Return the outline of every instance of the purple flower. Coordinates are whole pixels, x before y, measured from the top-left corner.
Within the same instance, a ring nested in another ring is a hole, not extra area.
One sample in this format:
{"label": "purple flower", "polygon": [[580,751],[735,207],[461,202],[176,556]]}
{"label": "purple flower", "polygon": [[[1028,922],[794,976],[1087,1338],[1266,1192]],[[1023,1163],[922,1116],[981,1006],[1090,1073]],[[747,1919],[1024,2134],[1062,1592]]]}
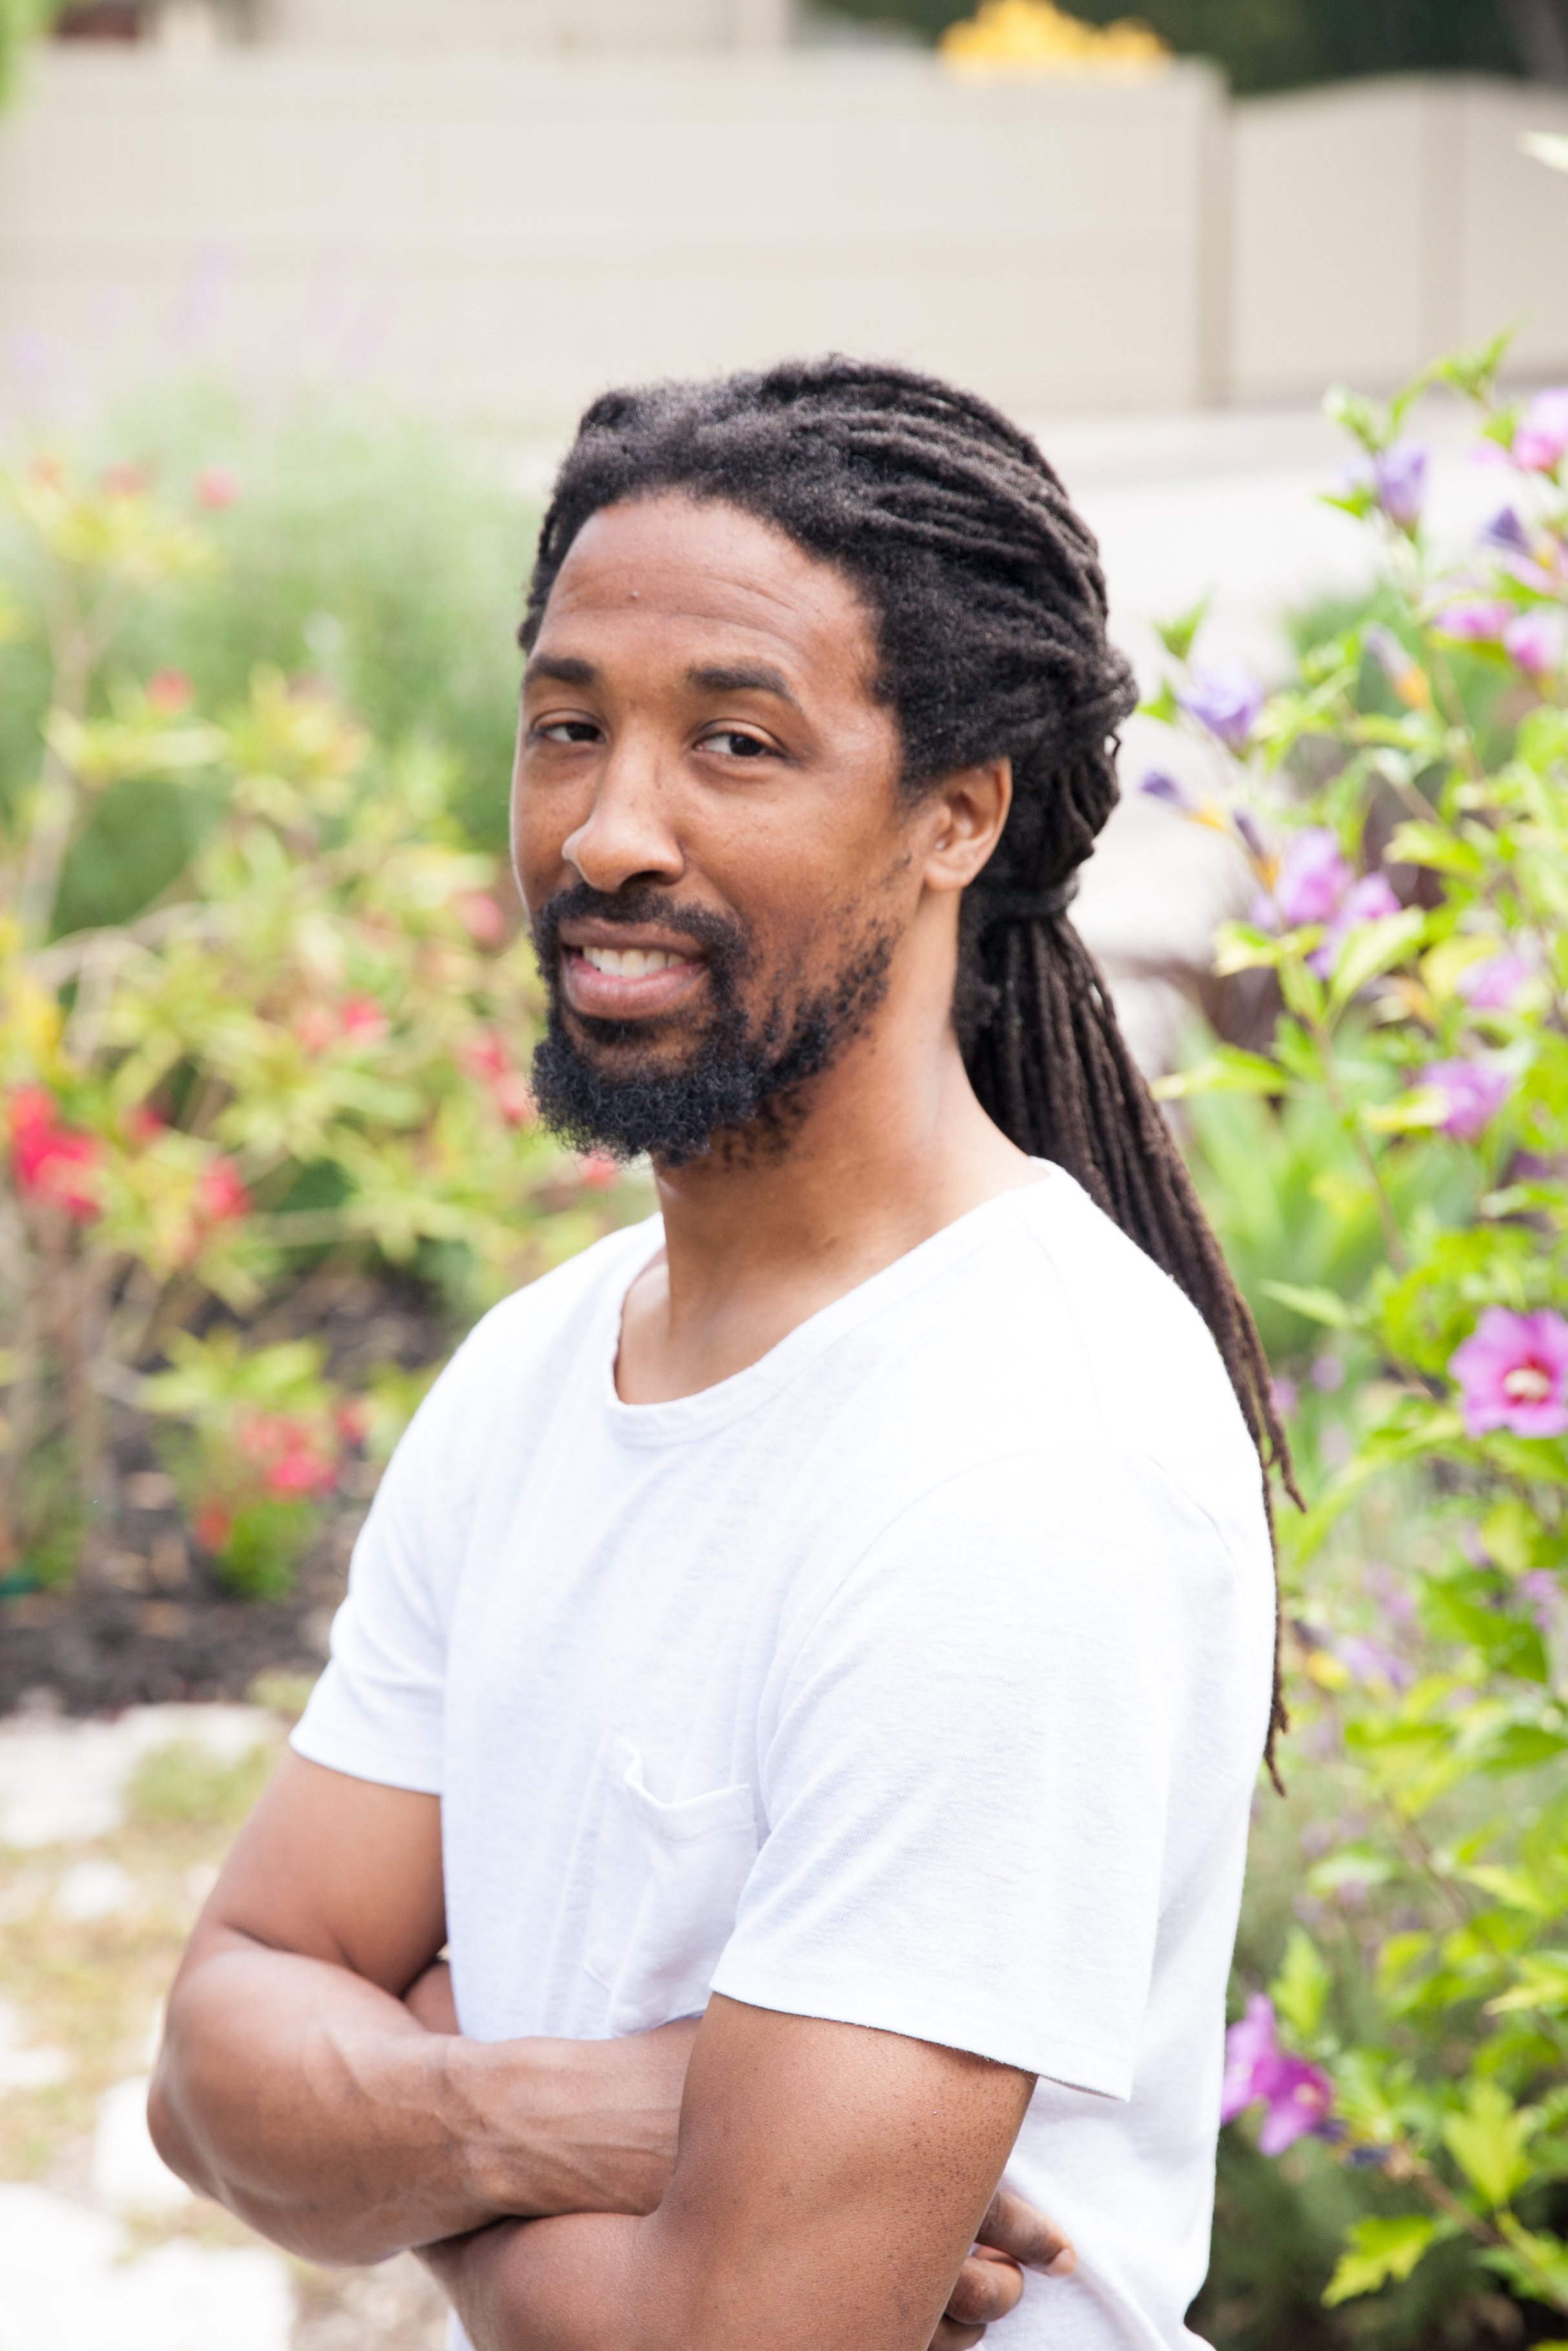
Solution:
{"label": "purple flower", "polygon": [[1262,686],[1247,668],[1239,662],[1229,661],[1194,669],[1191,684],[1177,697],[1183,710],[1237,755],[1245,751],[1256,724],[1264,700]]}
{"label": "purple flower", "polygon": [[1299,1389],[1296,1382],[1286,1375],[1281,1375],[1272,1380],[1270,1391],[1270,1399],[1274,1409],[1281,1418],[1288,1418],[1295,1413],[1299,1403]]}
{"label": "purple flower", "polygon": [[1433,616],[1431,625],[1435,632],[1454,641],[1468,643],[1497,643],[1502,639],[1505,630],[1515,616],[1514,608],[1504,601],[1473,596],[1457,599],[1439,609]]}
{"label": "purple flower", "polygon": [[1511,951],[1486,957],[1465,967],[1455,981],[1459,992],[1476,1010],[1503,1010],[1511,1008],[1521,988],[1534,977],[1532,968],[1522,956]]}
{"label": "purple flower", "polygon": [[1455,1352],[1447,1368],[1460,1386],[1465,1428],[1472,1437],[1503,1426],[1524,1437],[1549,1437],[1568,1433],[1568,1321],[1551,1309],[1525,1315],[1495,1306],[1483,1311],[1474,1332]]}
{"label": "purple flower", "polygon": [[1552,675],[1562,664],[1564,647],[1564,626],[1562,613],[1548,608],[1535,608],[1516,615],[1506,626],[1502,638],[1504,648],[1515,664],[1531,678],[1540,679]]}
{"label": "purple flower", "polygon": [[1286,847],[1271,893],[1276,918],[1291,927],[1329,920],[1353,883],[1353,872],[1341,852],[1336,835],[1326,828],[1308,827],[1294,833]]}
{"label": "purple flower", "polygon": [[1480,534],[1481,543],[1507,553],[1529,557],[1531,552],[1531,545],[1528,532],[1512,507],[1505,507],[1489,522]]}
{"label": "purple flower", "polygon": [[1519,1577],[1519,1590],[1525,1595],[1529,1613],[1542,1635],[1551,1635],[1563,1597],[1562,1586],[1556,1574],[1552,1570],[1532,1570]]}
{"label": "purple flower", "polygon": [[1321,1394],[1335,1393],[1343,1384],[1345,1374],[1343,1360],[1332,1353],[1324,1353],[1314,1359],[1310,1367],[1310,1375],[1313,1384]]}
{"label": "purple flower", "polygon": [[1462,1142],[1477,1142],[1495,1117],[1512,1089],[1512,1080],[1504,1071],[1478,1061],[1456,1059],[1429,1065],[1419,1072],[1422,1083],[1443,1095],[1447,1108],[1439,1123],[1441,1131]]}
{"label": "purple flower", "polygon": [[1555,388],[1540,392],[1530,402],[1511,444],[1515,461],[1525,468],[1549,473],[1554,472],[1568,450],[1568,388]]}
{"label": "purple flower", "polygon": [[1412,533],[1418,523],[1427,491],[1430,453],[1427,444],[1402,438],[1396,441],[1375,457],[1373,465],[1373,488],[1379,507],[1398,528]]}
{"label": "purple flower", "polygon": [[1407,1687],[1415,1677],[1411,1666],[1393,1651],[1364,1635],[1352,1634],[1337,1636],[1332,1643],[1333,1651],[1359,1685],[1384,1684],[1395,1689]]}
{"label": "purple flower", "polygon": [[1259,866],[1267,866],[1269,857],[1269,851],[1260,829],[1249,811],[1238,809],[1233,814],[1236,830],[1249,854]]}
{"label": "purple flower", "polygon": [[1375,872],[1360,877],[1349,886],[1330,921],[1322,945],[1308,959],[1309,967],[1321,977],[1327,977],[1333,971],[1347,935],[1360,924],[1385,918],[1401,911],[1399,901],[1384,874]]}
{"label": "purple flower", "polygon": [[1191,796],[1180,781],[1165,771],[1152,770],[1143,778],[1139,789],[1145,794],[1185,814],[1193,812],[1195,805]]}
{"label": "purple flower", "polygon": [[1303,2135],[1330,2136],[1329,2120],[1335,2093],[1326,2075],[1305,2060],[1282,2052],[1278,2045],[1273,2005],[1266,1995],[1255,1994],[1249,2001],[1244,2017],[1228,2030],[1219,2118],[1228,2123],[1250,2105],[1262,2100],[1267,2109],[1258,2137],[1260,2152],[1278,2157]]}

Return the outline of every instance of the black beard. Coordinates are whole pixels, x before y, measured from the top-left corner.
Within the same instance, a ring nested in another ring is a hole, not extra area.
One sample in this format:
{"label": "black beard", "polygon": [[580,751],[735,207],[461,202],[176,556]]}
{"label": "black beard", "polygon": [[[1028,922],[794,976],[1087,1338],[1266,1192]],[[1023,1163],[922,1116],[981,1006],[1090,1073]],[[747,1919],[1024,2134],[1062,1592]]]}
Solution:
{"label": "black beard", "polygon": [[[747,1020],[739,983],[753,963],[751,946],[742,927],[700,908],[673,910],[661,892],[646,889],[608,896],[580,883],[549,899],[533,922],[533,936],[548,993],[548,1029],[532,1059],[532,1089],[544,1125],[575,1150],[600,1150],[625,1161],[646,1153],[673,1167],[707,1153],[721,1134],[751,1153],[787,1148],[793,1128],[788,1097],[823,1070],[862,1026],[885,993],[893,941],[887,934],[862,942],[826,987],[790,1004],[779,993],[758,1023]],[[621,1071],[600,1066],[584,1046],[622,1049],[654,1042],[660,1024],[571,1016],[585,1042],[568,1030],[562,997],[559,928],[565,921],[588,918],[628,925],[653,925],[700,945],[707,957],[712,1015],[679,1067],[662,1069],[627,1057]]]}

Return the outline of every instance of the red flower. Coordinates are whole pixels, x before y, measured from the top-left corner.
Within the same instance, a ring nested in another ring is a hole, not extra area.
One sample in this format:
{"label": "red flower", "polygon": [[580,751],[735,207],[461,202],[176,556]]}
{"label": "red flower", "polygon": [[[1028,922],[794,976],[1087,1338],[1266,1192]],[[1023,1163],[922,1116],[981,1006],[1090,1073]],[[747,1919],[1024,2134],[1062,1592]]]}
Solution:
{"label": "red flower", "polygon": [[106,468],[100,478],[101,490],[108,496],[120,497],[138,497],[143,496],[150,486],[150,475],[144,467],[132,462],[120,462]]}
{"label": "red flower", "polygon": [[460,895],[454,904],[459,919],[476,943],[481,946],[493,947],[499,944],[505,935],[506,920],[501,906],[489,893],[474,892]]}
{"label": "red flower", "polygon": [[348,1399],[340,1405],[334,1416],[338,1433],[346,1445],[362,1446],[371,1432],[372,1416],[368,1405],[363,1399]]}
{"label": "red flower", "polygon": [[240,481],[234,470],[223,465],[214,464],[203,467],[195,476],[194,492],[198,503],[205,508],[214,511],[222,510],[235,503],[241,494]]}
{"label": "red flower", "polygon": [[460,1065],[467,1074],[476,1079],[492,1083],[505,1075],[510,1069],[509,1058],[504,1042],[494,1029],[476,1029],[462,1040],[457,1049],[457,1058]]}
{"label": "red flower", "polygon": [[267,1492],[280,1499],[315,1499],[330,1491],[337,1482],[340,1467],[339,1451],[327,1426],[296,1416],[255,1412],[246,1416],[235,1433],[240,1450],[260,1472]]}
{"label": "red flower", "polygon": [[196,1198],[197,1213],[204,1220],[215,1224],[237,1220],[249,1214],[252,1199],[233,1160],[216,1155],[202,1169],[198,1179]]}
{"label": "red flower", "polygon": [[389,1024],[383,1007],[373,997],[361,993],[350,996],[342,1001],[340,1015],[343,1034],[363,1047],[382,1041],[388,1032]]}
{"label": "red flower", "polygon": [[41,1087],[26,1087],[15,1092],[9,1103],[13,1168],[19,1189],[27,1196],[48,1202],[79,1223],[92,1221],[102,1213],[99,1184],[103,1150],[96,1136],[57,1124],[58,1107],[52,1094]]}
{"label": "red flower", "polygon": [[335,1041],[339,1032],[337,1020],[327,1007],[308,1003],[296,1017],[293,1025],[295,1034],[307,1051],[315,1054],[325,1050]]}
{"label": "red flower", "polygon": [[620,1163],[609,1155],[596,1153],[588,1155],[580,1160],[579,1168],[580,1181],[590,1189],[610,1189],[619,1179],[622,1171]]}
{"label": "red flower", "polygon": [[146,686],[146,700],[150,708],[161,716],[175,716],[190,705],[193,695],[193,687],[190,677],[177,669],[163,668],[154,674]]}
{"label": "red flower", "polygon": [[198,1543],[209,1552],[219,1553],[225,1548],[233,1531],[233,1516],[225,1505],[216,1499],[210,1498],[198,1504],[193,1518],[193,1529]]}
{"label": "red flower", "polygon": [[528,1081],[519,1071],[507,1070],[495,1079],[491,1087],[492,1097],[502,1116],[508,1124],[518,1127],[533,1123],[537,1116],[537,1105]]}

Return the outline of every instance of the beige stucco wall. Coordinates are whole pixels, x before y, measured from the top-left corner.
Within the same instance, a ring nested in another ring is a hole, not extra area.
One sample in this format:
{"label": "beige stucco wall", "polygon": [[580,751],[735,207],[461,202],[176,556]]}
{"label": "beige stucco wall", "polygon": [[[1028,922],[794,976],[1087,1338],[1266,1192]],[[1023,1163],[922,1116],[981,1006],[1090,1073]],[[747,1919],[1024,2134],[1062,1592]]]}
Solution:
{"label": "beige stucco wall", "polygon": [[[58,51],[39,60],[26,103],[0,127],[0,392],[6,352],[71,351],[92,378],[217,360],[267,378],[325,371],[370,375],[408,398],[529,432],[559,430],[606,382],[745,364],[831,347],[899,358],[955,375],[1026,415],[1170,411],[1218,401],[1314,398],[1332,379],[1388,386],[1444,350],[1520,321],[1515,364],[1536,376],[1568,370],[1568,181],[1517,152],[1521,129],[1568,130],[1568,97],[1481,80],[1393,80],[1230,106],[1208,68],[1186,65],[1146,82],[965,84],[924,53],[713,47],[653,54],[483,50],[481,19],[502,5],[538,28],[564,0],[448,0],[473,32],[455,51],[394,54],[328,43],[211,53]],[[665,34],[702,19],[756,27],[774,0],[658,0]],[[340,37],[363,0],[279,0],[280,6],[330,8]],[[605,21],[642,0],[592,0]]]}
{"label": "beige stucco wall", "polygon": [[1518,133],[1530,129],[1568,132],[1568,96],[1542,89],[1458,77],[1393,79],[1239,103],[1233,109],[1231,394],[1245,401],[1314,394],[1336,376],[1375,387],[1396,382],[1448,349],[1481,340],[1519,321],[1513,364],[1528,373],[1545,373],[1568,366],[1568,180],[1518,152]]}
{"label": "beige stucco wall", "polygon": [[1186,66],[1140,85],[964,84],[922,53],[840,52],[592,58],[357,57],[261,49],[180,63],[155,55],[54,54],[44,60],[28,104],[0,130],[0,335],[31,329],[120,367],[220,355],[248,368],[361,367],[409,396],[530,429],[564,423],[596,389],[621,379],[714,369],[832,347],[903,359],[957,376],[1022,413],[1185,407],[1217,394],[1215,152],[1225,133],[1222,87],[1206,68]]}

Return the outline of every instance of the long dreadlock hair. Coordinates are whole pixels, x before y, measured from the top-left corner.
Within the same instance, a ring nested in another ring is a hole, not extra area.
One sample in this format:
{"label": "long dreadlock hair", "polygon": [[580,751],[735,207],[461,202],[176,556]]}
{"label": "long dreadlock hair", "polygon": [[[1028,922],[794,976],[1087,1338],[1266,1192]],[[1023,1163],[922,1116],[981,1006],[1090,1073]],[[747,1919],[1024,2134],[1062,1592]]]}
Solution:
{"label": "long dreadlock hair", "polygon": [[[1078,872],[1117,799],[1115,731],[1136,700],[1130,665],[1106,637],[1106,594],[1095,541],[1033,442],[983,400],[904,368],[833,357],[712,381],[610,392],[586,411],[543,523],[521,641],[531,649],[562,561],[582,525],[602,507],[664,491],[731,503],[771,525],[853,582],[874,618],[881,663],[876,689],[901,727],[904,789],[915,799],[945,776],[1007,756],[1015,796],[993,858],[964,895],[955,1018],[970,1080],[984,1109],[1022,1151],[1060,1164],[1186,1293],[1211,1330],[1260,1458],[1271,1532],[1270,1469],[1296,1492],[1262,1349],[1163,1118],[1124,1040],[1103,976],[1066,916]],[[1277,1636],[1267,1762],[1285,1726]]]}

